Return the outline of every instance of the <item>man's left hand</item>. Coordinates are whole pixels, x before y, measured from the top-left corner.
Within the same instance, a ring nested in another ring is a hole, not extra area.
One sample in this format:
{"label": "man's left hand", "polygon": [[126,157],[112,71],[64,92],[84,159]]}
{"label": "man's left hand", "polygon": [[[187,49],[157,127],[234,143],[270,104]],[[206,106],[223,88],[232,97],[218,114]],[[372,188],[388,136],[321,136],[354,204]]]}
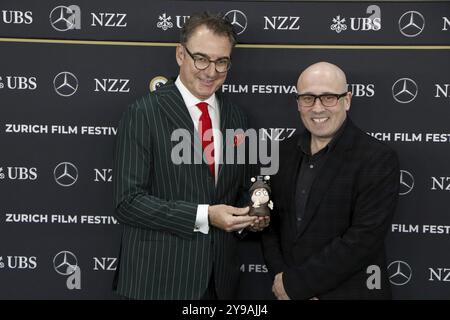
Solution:
{"label": "man's left hand", "polygon": [[267,227],[269,225],[270,221],[270,216],[265,216],[263,217],[258,217],[256,221],[251,225],[248,227],[246,228],[250,231],[255,232],[261,231]]}
{"label": "man's left hand", "polygon": [[286,292],[284,288],[282,277],[283,276],[283,272],[279,273],[278,273],[275,277],[272,288],[272,291],[279,301],[280,300],[290,300],[290,299]]}

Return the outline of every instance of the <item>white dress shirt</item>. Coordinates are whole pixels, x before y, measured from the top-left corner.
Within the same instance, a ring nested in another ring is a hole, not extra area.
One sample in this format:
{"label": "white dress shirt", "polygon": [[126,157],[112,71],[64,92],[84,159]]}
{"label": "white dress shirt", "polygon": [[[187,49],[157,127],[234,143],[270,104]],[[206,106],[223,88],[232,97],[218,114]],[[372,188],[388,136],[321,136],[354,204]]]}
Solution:
{"label": "white dress shirt", "polygon": [[[214,157],[215,183],[217,184],[219,164],[219,161],[221,157],[222,149],[222,144],[221,137],[218,131],[220,131],[220,114],[218,102],[216,95],[214,94],[205,100],[201,100],[194,96],[185,86],[178,75],[175,84],[180,92],[194,124],[195,131],[198,131],[199,120],[202,113],[196,104],[200,102],[204,102],[208,103],[208,110],[211,120],[213,132],[214,144]],[[198,207],[194,231],[208,234],[209,230],[208,217],[208,204],[199,204]]]}

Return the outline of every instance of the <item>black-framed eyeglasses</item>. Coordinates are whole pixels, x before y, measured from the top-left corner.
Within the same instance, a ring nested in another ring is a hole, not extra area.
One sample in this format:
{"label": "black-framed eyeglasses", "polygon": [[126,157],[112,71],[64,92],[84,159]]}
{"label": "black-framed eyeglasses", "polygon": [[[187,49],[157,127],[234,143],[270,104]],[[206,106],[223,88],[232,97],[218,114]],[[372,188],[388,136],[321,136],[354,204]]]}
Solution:
{"label": "black-framed eyeglasses", "polygon": [[231,60],[228,58],[220,58],[216,60],[211,60],[207,57],[205,55],[199,54],[193,54],[188,50],[186,46],[183,46],[188,54],[193,60],[194,62],[194,66],[199,70],[204,70],[208,68],[211,62],[215,64],[215,70],[219,73],[224,73],[228,71],[231,67]]}
{"label": "black-framed eyeglasses", "polygon": [[317,98],[319,99],[323,106],[328,107],[333,107],[337,104],[339,99],[347,95],[348,91],[344,93],[340,94],[327,93],[319,95],[307,94],[295,94],[295,97],[299,106],[302,107],[309,108],[307,107],[312,107],[314,105]]}

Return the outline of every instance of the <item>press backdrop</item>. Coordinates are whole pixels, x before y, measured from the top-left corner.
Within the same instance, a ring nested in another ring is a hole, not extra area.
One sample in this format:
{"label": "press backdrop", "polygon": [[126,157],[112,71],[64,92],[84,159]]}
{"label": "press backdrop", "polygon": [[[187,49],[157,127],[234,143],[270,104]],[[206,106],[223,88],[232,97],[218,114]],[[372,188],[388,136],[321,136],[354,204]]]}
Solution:
{"label": "press backdrop", "polygon": [[[222,89],[247,113],[253,128],[264,129],[265,138],[283,140],[302,128],[292,95],[299,72],[312,63],[323,60],[337,64],[345,70],[354,96],[350,116],[362,129],[389,144],[398,152],[401,164],[401,198],[387,240],[389,272],[395,299],[450,299],[450,215],[449,208],[450,174],[448,167],[450,156],[450,4],[441,2],[407,3],[328,2],[162,1],[77,0],[73,2],[62,1],[0,0],[0,299],[114,299],[111,284],[117,260],[121,227],[113,217],[112,192],[112,160],[117,124],[125,108],[136,99],[177,74],[175,48],[180,28],[190,13],[207,9],[230,16],[239,35],[239,45],[233,53],[233,66]],[[240,293],[241,299],[272,299],[271,284],[256,235],[243,242],[240,251],[242,278]]]}

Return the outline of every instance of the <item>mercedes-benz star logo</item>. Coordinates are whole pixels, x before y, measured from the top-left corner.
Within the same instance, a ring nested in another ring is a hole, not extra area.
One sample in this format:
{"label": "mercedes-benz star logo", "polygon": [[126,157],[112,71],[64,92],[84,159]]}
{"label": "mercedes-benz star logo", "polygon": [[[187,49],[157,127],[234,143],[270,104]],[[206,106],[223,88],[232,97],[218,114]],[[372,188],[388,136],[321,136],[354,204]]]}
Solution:
{"label": "mercedes-benz star logo", "polygon": [[399,195],[405,195],[409,193],[414,187],[414,178],[412,174],[405,170],[400,170],[400,186]]}
{"label": "mercedes-benz star logo", "polygon": [[416,97],[418,93],[418,87],[416,83],[416,82],[409,78],[401,78],[394,83],[392,87],[392,91],[393,97],[397,102],[402,103],[408,103],[414,100]]}
{"label": "mercedes-benz star logo", "polygon": [[423,31],[425,27],[425,21],[424,16],[420,13],[416,11],[408,11],[403,14],[398,21],[399,29],[402,34],[407,37],[415,37],[419,35]]}
{"label": "mercedes-benz star logo", "polygon": [[76,166],[69,162],[62,162],[55,167],[54,172],[54,178],[57,184],[61,185],[59,186],[67,187],[71,186],[77,181],[78,177],[78,171],[76,167]]}
{"label": "mercedes-benz star logo", "polygon": [[77,258],[76,257],[72,252],[68,251],[62,251],[55,255],[53,262],[54,269],[57,273],[61,275],[66,276],[73,274],[76,270],[78,266]]}
{"label": "mercedes-benz star logo", "polygon": [[407,263],[403,261],[398,260],[389,264],[388,268],[389,280],[393,285],[401,286],[409,282],[412,276],[412,271],[410,267]]}
{"label": "mercedes-benz star logo", "polygon": [[243,33],[246,30],[247,26],[247,18],[245,14],[242,11],[238,10],[229,10],[224,16],[224,18],[227,18],[234,27],[235,29],[236,34],[239,35]]}
{"label": "mercedes-benz star logo", "polygon": [[80,29],[80,9],[77,5],[72,5],[68,7],[64,6],[58,6],[54,8],[51,12],[49,17],[50,19],[50,23],[55,30],[60,31],[65,31],[73,29]]}
{"label": "mercedes-benz star logo", "polygon": [[72,95],[77,91],[78,85],[78,80],[74,74],[70,72],[64,71],[56,75],[53,82],[56,93],[60,95],[60,96],[67,97]]}

